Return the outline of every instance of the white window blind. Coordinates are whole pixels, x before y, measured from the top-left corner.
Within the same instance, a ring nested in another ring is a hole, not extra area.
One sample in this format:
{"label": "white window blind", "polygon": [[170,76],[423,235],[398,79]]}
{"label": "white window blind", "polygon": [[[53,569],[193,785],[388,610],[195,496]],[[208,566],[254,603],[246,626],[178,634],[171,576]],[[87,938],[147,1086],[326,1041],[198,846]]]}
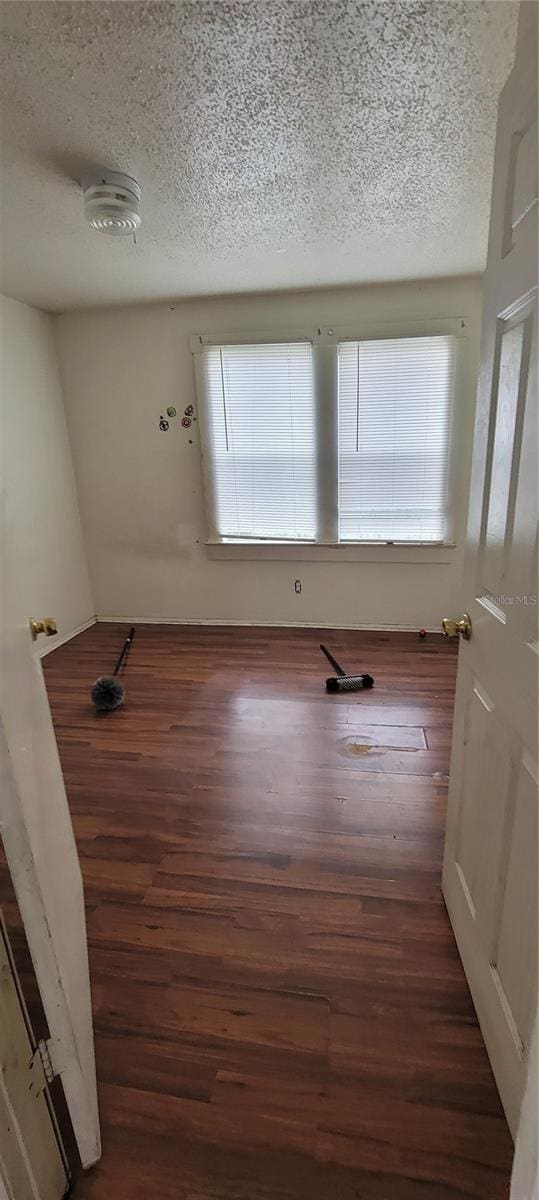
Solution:
{"label": "white window blind", "polygon": [[316,451],[312,348],[308,342],[275,344],[211,346],[201,351],[205,417],[205,454],[209,454],[213,496],[213,523],[219,537],[233,539],[314,540],[316,535]]}
{"label": "white window blind", "polygon": [[339,477],[339,541],[445,541],[451,535],[448,497],[450,438],[455,366],[455,337],[435,336],[340,343],[338,351]]}

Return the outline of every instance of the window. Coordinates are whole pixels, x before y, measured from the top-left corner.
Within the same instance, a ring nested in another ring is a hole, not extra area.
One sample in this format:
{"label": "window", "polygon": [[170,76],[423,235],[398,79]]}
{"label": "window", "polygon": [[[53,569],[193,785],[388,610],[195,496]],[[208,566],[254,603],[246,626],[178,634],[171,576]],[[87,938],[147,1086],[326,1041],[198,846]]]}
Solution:
{"label": "window", "polygon": [[441,336],[343,343],[338,348],[339,467],[339,541],[445,541],[449,533],[448,484],[451,403],[454,386],[455,338]]}
{"label": "window", "polygon": [[213,483],[215,528],[221,537],[251,539],[314,540],[316,536],[316,454],[312,348],[308,343],[215,346],[204,354],[205,385],[208,401],[208,426]]}
{"label": "window", "polygon": [[315,341],[197,346],[197,379],[202,427],[205,482],[212,541],[290,541],[330,543],[438,543],[450,540],[452,534],[449,495],[450,442],[455,381],[456,338],[450,334],[320,344]]}

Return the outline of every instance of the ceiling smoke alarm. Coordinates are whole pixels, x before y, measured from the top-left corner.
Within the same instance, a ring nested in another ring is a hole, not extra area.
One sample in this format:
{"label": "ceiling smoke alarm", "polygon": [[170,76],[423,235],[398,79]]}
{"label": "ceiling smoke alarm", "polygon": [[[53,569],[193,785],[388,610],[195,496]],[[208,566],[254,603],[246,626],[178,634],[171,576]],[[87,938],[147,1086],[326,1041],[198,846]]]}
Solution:
{"label": "ceiling smoke alarm", "polygon": [[113,236],[126,236],[135,235],[141,223],[140,208],[141,190],[137,182],[129,176],[114,172],[104,171],[83,178],[82,187],[84,198],[84,210],[87,221],[94,230]]}

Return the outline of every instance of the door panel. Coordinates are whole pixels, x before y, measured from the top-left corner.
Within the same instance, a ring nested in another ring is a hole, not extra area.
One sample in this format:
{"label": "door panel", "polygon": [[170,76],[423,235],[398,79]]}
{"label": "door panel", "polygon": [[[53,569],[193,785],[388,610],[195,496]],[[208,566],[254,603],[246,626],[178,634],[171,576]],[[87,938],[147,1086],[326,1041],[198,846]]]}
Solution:
{"label": "door panel", "polygon": [[[536,443],[532,436],[538,418],[530,381],[530,371],[533,364],[536,300],[527,303],[509,320],[499,320],[495,372],[483,502],[484,513],[479,546],[476,596],[490,599],[497,618],[525,626],[520,609],[533,608],[531,584],[536,552],[535,539],[536,528],[534,508],[530,503],[537,467]],[[527,436],[533,443],[529,447],[524,440],[524,423]],[[534,633],[534,615],[532,611],[530,630]]]}
{"label": "door panel", "polygon": [[527,978],[537,976],[537,938],[533,920],[530,920],[530,902],[532,914],[537,911],[537,782],[533,774],[534,767],[524,751],[518,774],[512,831],[508,840],[509,852],[507,867],[504,873],[506,882],[497,941],[495,963],[501,985],[524,1048],[529,1046],[532,1032],[534,1013],[534,991]]}
{"label": "door panel", "polygon": [[[509,791],[510,761],[504,724],[498,719],[493,702],[478,682],[472,678],[467,685],[468,699],[466,707],[465,734],[459,822],[456,839],[456,863],[471,915],[481,929],[485,939],[492,940],[493,908],[500,871],[503,841],[503,834]],[[489,795],[490,819],[486,827],[484,819],[484,796]]]}
{"label": "door panel", "polygon": [[537,174],[537,120],[535,116],[525,127],[516,129],[512,135],[508,171],[508,179],[503,238],[503,254],[508,253],[513,247],[518,235],[517,231],[524,220],[534,216],[533,211],[537,196],[536,186]]}
{"label": "door panel", "polygon": [[485,533],[482,541],[481,582],[486,593],[494,596],[501,593],[506,571],[507,552],[510,547],[511,519],[518,473],[522,422],[522,413],[525,390],[519,387],[522,372],[525,324],[520,320],[511,327],[501,329],[500,360],[496,403],[493,407],[493,421],[494,427],[489,479],[487,475],[484,499],[486,511]]}
{"label": "door panel", "polygon": [[460,646],[443,880],[445,898],[510,1127],[516,1134],[537,1004],[537,464],[537,379],[536,318],[537,158],[533,132],[537,101],[536,43],[537,7],[526,3],[522,7],[516,64],[500,98],[487,271],[485,281],[481,363],[478,391],[466,563],[462,607],[472,617],[472,638]]}

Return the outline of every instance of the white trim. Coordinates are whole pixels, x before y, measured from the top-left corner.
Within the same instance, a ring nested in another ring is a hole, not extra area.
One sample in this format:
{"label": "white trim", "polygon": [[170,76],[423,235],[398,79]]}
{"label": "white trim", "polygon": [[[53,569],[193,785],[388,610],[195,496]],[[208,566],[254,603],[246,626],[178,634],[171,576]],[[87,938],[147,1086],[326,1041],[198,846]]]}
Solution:
{"label": "white trim", "polygon": [[[283,621],[275,620],[267,621],[193,617],[189,618],[166,617],[114,616],[97,614],[97,623],[167,625],[213,627],[226,627],[308,629],[324,629],[378,632],[404,632],[419,633],[418,626],[409,624],[353,623],[338,621]],[[425,627],[427,633],[438,633],[442,636],[441,627]]]}
{"label": "white trim", "polygon": [[338,405],[338,345],[317,345],[313,346],[312,357],[315,410],[316,444],[316,479],[315,490],[317,511],[316,544],[337,543],[339,534],[339,428]]}
{"label": "white trim", "polygon": [[[457,465],[466,448],[462,445],[466,370],[469,351],[468,317],[438,318],[428,319],[358,322],[353,325],[318,326],[308,331],[287,331],[213,336],[206,333],[192,334],[189,339],[194,365],[203,485],[202,491],[206,529],[206,554],[209,559],[232,561],[252,559],[345,562],[450,563],[460,514],[457,484]],[[446,530],[447,541],[435,543],[363,543],[337,542],[339,517],[338,482],[338,375],[336,359],[339,344],[348,341],[383,340],[427,336],[452,336],[455,340],[456,348],[451,419],[447,492],[448,522]],[[317,440],[317,540],[311,543],[233,542],[218,535],[211,444],[211,423],[208,417],[209,398],[204,374],[205,352],[215,346],[282,343],[304,341],[313,346]]]}
{"label": "white trim", "polygon": [[49,642],[49,639],[41,646],[38,645],[37,657],[41,659],[59,647],[97,623],[97,618],[95,615],[64,635],[56,636]]}
{"label": "white trim", "polygon": [[282,560],[296,562],[328,562],[338,564],[346,562],[401,564],[406,563],[417,563],[423,565],[452,564],[457,546],[453,543],[442,544],[414,543],[389,545],[385,543],[349,543],[345,542],[330,544],[319,543],[225,540],[209,539],[203,544],[208,559],[218,561],[245,561],[260,560],[273,561]]}
{"label": "white trim", "polygon": [[195,355],[212,346],[239,345],[257,345],[266,343],[285,344],[293,342],[306,342],[315,345],[337,345],[339,341],[402,338],[451,334],[460,339],[468,337],[469,318],[465,316],[453,317],[442,317],[386,320],[381,318],[374,322],[359,319],[352,324],[332,324],[322,323],[305,328],[287,327],[276,330],[248,330],[239,333],[238,329],[217,333],[205,332],[188,335],[191,354]]}
{"label": "white trim", "polygon": [[287,329],[275,331],[258,331],[239,333],[237,329],[233,332],[218,335],[202,333],[189,335],[190,352],[194,355],[200,354],[204,350],[215,346],[275,344],[279,345],[300,342],[314,345],[316,334],[314,327],[306,329],[288,331]]}

